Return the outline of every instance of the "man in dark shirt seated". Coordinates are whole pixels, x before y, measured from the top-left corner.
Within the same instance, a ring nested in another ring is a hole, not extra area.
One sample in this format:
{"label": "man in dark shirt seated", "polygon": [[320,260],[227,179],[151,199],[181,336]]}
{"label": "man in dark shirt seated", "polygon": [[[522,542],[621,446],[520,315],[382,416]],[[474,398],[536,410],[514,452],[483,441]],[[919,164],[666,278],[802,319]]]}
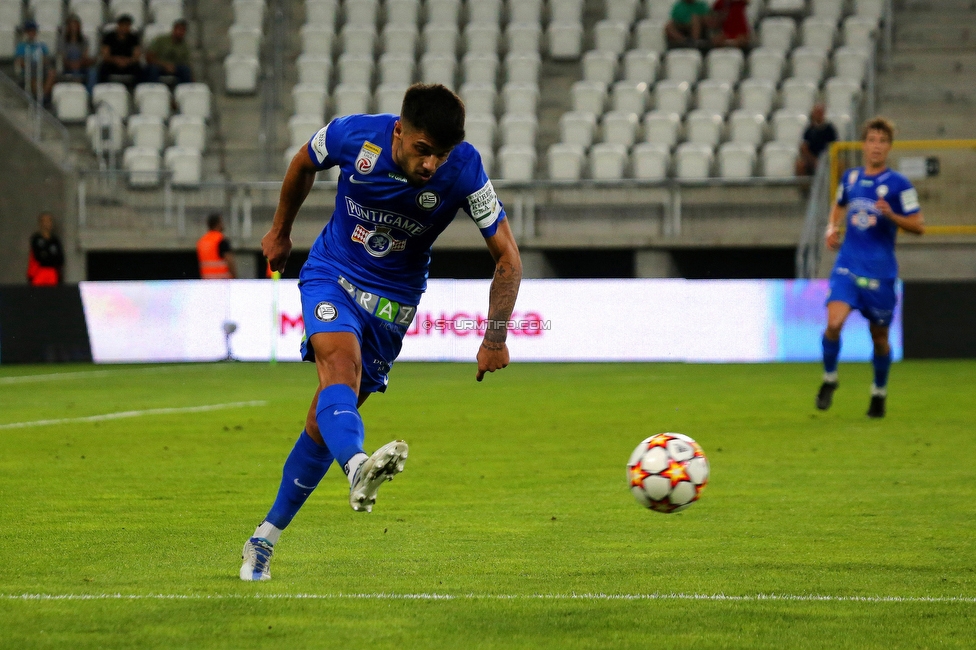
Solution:
{"label": "man in dark shirt seated", "polygon": [[823,104],[815,104],[811,111],[810,124],[803,133],[802,142],[800,146],[800,154],[796,161],[796,176],[810,176],[815,173],[819,157],[829,146],[833,142],[839,139],[834,125],[825,119],[825,108]]}
{"label": "man in dark shirt seated", "polygon": [[101,47],[102,62],[99,72],[99,82],[113,81],[112,76],[126,76],[125,83],[131,87],[142,80],[143,71],[140,61],[142,55],[139,35],[132,31],[133,18],[126,13],[117,18],[116,29],[104,35]]}

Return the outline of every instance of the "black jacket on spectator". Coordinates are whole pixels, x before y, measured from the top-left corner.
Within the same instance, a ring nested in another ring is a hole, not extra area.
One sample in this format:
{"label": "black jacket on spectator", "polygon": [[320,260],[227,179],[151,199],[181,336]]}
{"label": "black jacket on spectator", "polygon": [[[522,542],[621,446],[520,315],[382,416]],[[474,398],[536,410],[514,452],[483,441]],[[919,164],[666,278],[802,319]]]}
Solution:
{"label": "black jacket on spectator", "polygon": [[49,239],[44,238],[40,233],[35,233],[30,239],[31,247],[34,258],[40,266],[58,268],[62,267],[64,263],[64,256],[62,244],[57,236],[52,234]]}

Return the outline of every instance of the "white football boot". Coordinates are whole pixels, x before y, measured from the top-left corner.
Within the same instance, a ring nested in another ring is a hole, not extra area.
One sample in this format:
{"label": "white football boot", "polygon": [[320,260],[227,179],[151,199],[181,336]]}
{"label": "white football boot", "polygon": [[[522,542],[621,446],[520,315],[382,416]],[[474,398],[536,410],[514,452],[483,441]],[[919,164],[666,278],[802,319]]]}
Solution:
{"label": "white football boot", "polygon": [[265,581],[271,579],[270,570],[270,561],[273,554],[273,545],[264,538],[252,537],[247,540],[243,548],[242,555],[243,563],[240,570],[240,579],[246,581]]}
{"label": "white football boot", "polygon": [[405,459],[408,455],[408,444],[401,440],[395,440],[383,446],[377,450],[359,466],[351,482],[350,495],[350,504],[353,510],[370,512],[376,500],[376,494],[380,485],[385,481],[392,480],[395,475],[403,471]]}

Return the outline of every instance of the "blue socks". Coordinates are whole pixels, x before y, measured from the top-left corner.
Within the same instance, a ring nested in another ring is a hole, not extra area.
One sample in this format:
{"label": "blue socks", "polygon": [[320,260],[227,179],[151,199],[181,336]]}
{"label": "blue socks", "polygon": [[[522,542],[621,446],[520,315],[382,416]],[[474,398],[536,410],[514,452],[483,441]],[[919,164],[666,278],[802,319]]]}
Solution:
{"label": "blue socks", "polygon": [[284,529],[291,521],[324,476],[335,458],[328,448],[320,446],[303,430],[284,465],[281,484],[275,501],[265,520],[278,529]]}
{"label": "blue socks", "polygon": [[882,389],[886,388],[892,358],[890,350],[886,355],[879,355],[876,351],[873,357],[874,377],[874,386],[878,389]]}
{"label": "blue socks", "polygon": [[837,373],[838,361],[841,346],[841,340],[831,341],[824,335],[822,339],[823,357],[823,362],[825,373]]}
{"label": "blue socks", "polygon": [[344,384],[336,384],[327,387],[321,391],[316,411],[316,422],[326,445],[345,472],[346,466],[353,456],[364,453],[363,447],[364,439],[364,426],[357,407],[357,396],[354,390]]}

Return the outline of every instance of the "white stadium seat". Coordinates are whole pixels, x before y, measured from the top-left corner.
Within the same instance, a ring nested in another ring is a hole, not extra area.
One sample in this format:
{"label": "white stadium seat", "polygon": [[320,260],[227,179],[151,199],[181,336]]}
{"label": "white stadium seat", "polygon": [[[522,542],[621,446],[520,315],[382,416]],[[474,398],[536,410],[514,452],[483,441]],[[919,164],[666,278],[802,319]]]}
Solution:
{"label": "white stadium seat", "polygon": [[112,0],[109,4],[109,12],[114,19],[124,14],[130,15],[133,19],[132,29],[137,30],[141,29],[145,22],[145,6],[142,0]]}
{"label": "white stadium seat", "polygon": [[608,19],[619,21],[629,25],[634,22],[640,5],[639,0],[604,0],[605,4],[605,14]]}
{"label": "white stadium seat", "polygon": [[643,82],[620,81],[613,84],[612,91],[611,102],[614,110],[639,114],[643,114],[647,107],[649,98],[648,85]]}
{"label": "white stadium seat", "polygon": [[833,49],[835,38],[836,40],[836,21],[817,17],[812,15],[804,20],[801,28],[803,45],[807,47],[811,47],[819,49],[825,53]]}
{"label": "white stadium seat", "polygon": [[[100,0],[74,0],[70,5],[70,12],[78,16],[82,24],[82,28],[87,32],[92,28],[100,27],[104,22],[104,3]],[[0,9],[4,6],[18,6],[18,17],[14,24],[20,24],[19,11],[20,2],[15,3],[0,3]],[[2,13],[0,13],[0,24],[5,23]]]}
{"label": "white stadium seat", "polygon": [[159,116],[163,121],[169,118],[172,100],[169,88],[166,84],[158,83],[140,83],[134,89],[134,100],[140,114]]}
{"label": "white stadium seat", "polygon": [[559,121],[560,139],[563,143],[579,145],[583,147],[588,147],[593,143],[596,124],[596,117],[593,113],[582,111],[570,111],[563,114]]}
{"label": "white stadium seat", "polygon": [[811,81],[818,85],[823,77],[823,73],[826,62],[826,56],[825,52],[817,48],[803,46],[794,49],[790,54],[792,73],[792,78],[799,78]]}
{"label": "white stadium seat", "polygon": [[825,120],[833,124],[841,140],[853,140],[857,137],[854,132],[854,127],[850,113],[847,111],[832,111],[828,110],[825,116]]}
{"label": "white stadium seat", "polygon": [[345,20],[348,25],[375,26],[377,15],[378,4],[377,0],[355,0],[351,2],[342,2],[345,14]]}
{"label": "white stadium seat", "polygon": [[128,174],[128,184],[133,187],[156,187],[160,182],[160,172],[161,168],[159,150],[155,148],[135,146],[126,149],[123,154],[122,166]]}
{"label": "white stadium seat", "polygon": [[798,153],[798,146],[781,142],[772,141],[762,147],[762,159],[763,175],[767,177],[777,177],[782,178],[795,176],[795,163]]}
{"label": "white stadium seat", "polygon": [[806,9],[806,0],[769,0],[766,4],[765,11],[767,15],[801,15],[805,13]]}
{"label": "white stadium seat", "polygon": [[143,26],[141,37],[142,41],[141,42],[145,44],[151,44],[158,36],[170,34],[172,29],[171,25],[167,26],[165,24],[157,23],[151,23]]}
{"label": "white stadium seat", "polygon": [[500,178],[507,180],[526,181],[532,180],[534,176],[536,163],[536,152],[534,146],[519,144],[503,145],[498,152],[498,162],[500,170]]}
{"label": "white stadium seat", "polygon": [[623,79],[628,81],[643,82],[649,84],[653,84],[657,77],[659,61],[657,54],[648,50],[634,49],[626,52],[623,58]]}
{"label": "white stadium seat", "polygon": [[481,83],[489,83],[493,84],[496,82],[498,66],[499,62],[497,56],[493,54],[468,53],[463,57],[462,64],[463,76],[464,82]]}
{"label": "white stadium seat", "polygon": [[750,74],[750,79],[758,79],[771,81],[775,84],[779,82],[782,77],[785,63],[785,58],[782,52],[773,49],[760,47],[753,50],[748,57]]}
{"label": "white stadium seat", "polygon": [[714,148],[721,139],[723,124],[722,116],[712,111],[705,109],[696,109],[689,113],[685,121],[687,137],[688,142],[707,145]]}
{"label": "white stadium seat", "polygon": [[591,146],[589,153],[590,177],[596,180],[618,180],[624,178],[627,164],[628,152],[627,147],[619,144],[601,143]]}
{"label": "white stadium seat", "polygon": [[739,142],[726,142],[719,148],[718,163],[718,175],[722,178],[748,178],[754,175],[756,156],[756,150],[753,145]]}
{"label": "white stadium seat", "polygon": [[863,83],[867,71],[868,53],[864,50],[860,48],[850,47],[845,46],[835,49],[833,56],[833,67],[835,76],[854,81],[858,83]]}
{"label": "white stadium seat", "polygon": [[644,5],[644,13],[647,19],[664,22],[670,19],[671,11],[674,5],[668,0],[645,0]]}
{"label": "white stadium seat", "polygon": [[263,24],[265,5],[263,0],[233,0],[232,6],[234,17],[234,24],[242,27],[262,30]]}
{"label": "white stadium seat", "polygon": [[334,116],[342,116],[369,112],[371,100],[371,94],[369,85],[359,83],[339,83],[333,91],[332,96],[334,108]]}
{"label": "white stadium seat", "polygon": [[[23,3],[18,0],[6,0],[0,3],[0,24],[7,25],[12,27],[21,25],[23,20]],[[88,2],[97,1],[100,10],[101,4],[100,0],[87,0]],[[99,12],[98,23],[102,23],[101,15]]]}
{"label": "white stadium seat", "polygon": [[55,109],[55,113],[59,120],[66,123],[83,122],[87,119],[89,112],[89,95],[85,86],[81,83],[69,82],[61,82],[55,84],[52,90],[52,103]]}
{"label": "white stadium seat", "polygon": [[764,114],[744,109],[733,111],[728,120],[730,141],[752,145],[754,148],[760,145],[765,138],[766,122]]}
{"label": "white stadium seat", "polygon": [[415,59],[413,57],[399,54],[385,54],[380,57],[379,64],[379,83],[393,83],[410,85],[414,79],[416,71]]}
{"label": "white stadium seat", "polygon": [[468,9],[468,22],[478,24],[498,24],[501,16],[502,4],[501,0],[478,0],[474,2],[467,3]]}
{"label": "white stadium seat", "polygon": [[830,21],[835,24],[839,21],[843,13],[843,9],[845,4],[845,0],[811,0],[811,16]]}
{"label": "white stadium seat", "polygon": [[531,114],[506,113],[501,120],[501,140],[504,145],[530,145],[534,147],[538,126],[537,118]]}
{"label": "white stadium seat", "polygon": [[663,180],[667,177],[670,164],[670,149],[668,145],[650,142],[636,144],[632,149],[631,160],[632,174],[634,178],[645,180]]}
{"label": "white stadium seat", "polygon": [[446,24],[457,25],[460,14],[461,4],[460,0],[425,0],[427,24]]}
{"label": "white stadium seat", "polygon": [[665,55],[665,78],[674,81],[683,81],[693,85],[700,76],[702,64],[702,56],[698,50],[688,48],[672,49]]}
{"label": "white stadium seat", "polygon": [[775,95],[775,84],[769,80],[749,78],[743,81],[739,87],[739,102],[740,108],[766,116],[770,113]]}
{"label": "white stadium seat", "polygon": [[637,25],[635,30],[636,42],[636,47],[640,49],[656,52],[663,52],[667,50],[667,46],[664,35],[665,21],[648,19],[640,21]]}
{"label": "white stadium seat", "polygon": [[626,50],[629,36],[629,26],[625,23],[618,21],[605,19],[597,22],[594,28],[595,49],[611,53],[620,56]]}
{"label": "white stadium seat", "polygon": [[403,98],[408,86],[407,84],[395,83],[381,83],[376,89],[374,96],[375,110],[379,113],[387,113],[399,115],[402,105]]}
{"label": "white stadium seat", "polygon": [[760,24],[760,42],[762,47],[771,49],[784,53],[788,51],[792,48],[796,30],[796,24],[794,19],[786,17],[773,17],[763,19]]}
{"label": "white stadium seat", "polygon": [[497,22],[487,23],[483,23],[469,22],[464,31],[464,36],[465,52],[471,52],[493,54],[497,54],[499,47],[500,37],[501,33]]}
{"label": "white stadium seat", "polygon": [[555,21],[548,24],[546,32],[550,56],[555,60],[565,61],[579,59],[582,47],[583,25],[578,22],[565,22]]}
{"label": "white stadium seat", "polygon": [[[153,22],[164,28],[170,29],[175,21],[184,18],[183,4],[182,0],[155,0],[149,3],[150,11],[153,17]],[[152,41],[143,33],[143,44],[148,45]]]}
{"label": "white stadium seat", "polygon": [[876,25],[881,20],[884,8],[884,0],[854,0],[855,14],[859,17],[873,21]]}
{"label": "white stadium seat", "polygon": [[188,115],[174,115],[169,122],[169,133],[176,147],[204,151],[206,147],[206,126],[203,117]]}
{"label": "white stadium seat", "polygon": [[496,135],[497,123],[493,115],[483,113],[467,112],[465,122],[465,140],[471,144],[480,151],[493,150]]}
{"label": "white stadium seat", "polygon": [[324,87],[314,84],[296,84],[292,90],[292,94],[294,105],[294,114],[314,117],[324,123],[325,117],[326,91]]}
{"label": "white stadium seat", "polygon": [[716,48],[709,52],[706,59],[708,79],[723,81],[733,85],[739,81],[744,67],[744,56],[742,50],[738,48]]}
{"label": "white stadium seat", "polygon": [[434,54],[456,57],[460,35],[456,24],[428,23],[424,28],[421,35],[422,48],[425,54]]}
{"label": "white stadium seat", "polygon": [[783,108],[792,111],[807,114],[815,103],[817,94],[817,85],[810,81],[805,79],[790,78],[784,81],[781,90],[781,104]]}
{"label": "white stadium seat", "polygon": [[425,83],[437,83],[442,84],[451,89],[455,88],[456,60],[454,56],[450,56],[433,54],[425,54],[421,60],[421,80]]}
{"label": "white stadium seat", "polygon": [[827,112],[840,113],[851,115],[853,112],[853,106],[855,102],[859,101],[861,93],[861,87],[857,82],[847,79],[836,77],[827,80],[824,93]]}
{"label": "white stadium seat", "polygon": [[[337,4],[337,0],[305,0],[304,4],[305,10],[305,24],[322,26],[330,29],[334,28],[338,11]],[[392,2],[396,0],[388,0]]]}
{"label": "white stadium seat", "polygon": [[519,0],[516,2],[508,2],[508,17],[510,22],[541,22],[543,0]]}
{"label": "white stadium seat", "polygon": [[340,33],[340,42],[342,49],[343,55],[355,55],[373,57],[376,48],[377,34],[375,28],[371,25],[347,24],[342,29]]}
{"label": "white stadium seat", "polygon": [[383,52],[387,54],[406,56],[413,58],[416,56],[419,34],[415,24],[410,23],[405,25],[397,24],[387,24],[384,29],[381,35],[381,40]]}
{"label": "white stadium seat", "polygon": [[102,108],[91,115],[86,119],[86,133],[94,151],[120,151],[124,143],[123,122],[121,118]]}
{"label": "white stadium seat", "polygon": [[509,23],[506,32],[506,37],[508,52],[539,52],[541,36],[541,30],[538,23]]}
{"label": "white stadium seat", "polygon": [[416,26],[420,15],[420,0],[386,0],[385,5],[385,16],[387,25]]}
{"label": "white stadium seat", "polygon": [[697,107],[700,109],[706,109],[710,111],[724,116],[729,111],[732,95],[731,87],[728,82],[719,80],[708,79],[699,83],[696,88],[697,100]]}
{"label": "white stadium seat", "polygon": [[[582,22],[583,10],[583,0],[549,0],[550,18],[553,21]],[[514,4],[518,4],[522,0],[517,0],[519,1],[510,3],[510,7]]]}
{"label": "white stadium seat", "polygon": [[311,25],[305,24],[300,29],[300,34],[302,45],[302,53],[306,55],[331,57],[333,48],[334,32],[332,28],[320,25]]}
{"label": "white stadium seat", "polygon": [[189,115],[193,115],[209,119],[211,114],[211,92],[209,87],[204,83],[196,82],[194,83],[186,83],[177,85],[174,91],[174,97],[181,114]]}
{"label": "white stadium seat", "polygon": [[548,172],[549,178],[553,180],[576,181],[581,178],[585,156],[585,150],[581,145],[561,142],[550,146],[547,153]]}
{"label": "white stadium seat", "polygon": [[605,108],[607,93],[606,85],[597,82],[579,81],[573,84],[571,88],[572,102],[572,107],[574,111],[582,111],[599,115],[603,113]]}
{"label": "white stadium seat", "polygon": [[224,59],[225,77],[225,90],[229,93],[252,93],[256,91],[257,85],[257,75],[259,64],[257,57],[242,55],[229,55]]}
{"label": "white stadium seat", "polygon": [[505,79],[509,82],[529,83],[538,85],[540,69],[541,69],[541,56],[537,53],[528,53],[514,52],[508,54],[505,58]]}
{"label": "white stadium seat", "polygon": [[373,75],[374,61],[372,56],[357,54],[342,54],[338,60],[338,83],[355,83],[369,85]]}
{"label": "white stadium seat", "polygon": [[102,105],[108,106],[112,114],[119,119],[123,119],[127,117],[129,113],[129,94],[128,90],[124,84],[111,82],[97,84],[93,87],[92,94],[92,106],[97,111],[103,110]]}
{"label": "white stadium seat", "polygon": [[710,177],[714,154],[711,146],[686,142],[679,145],[675,153],[675,176],[680,179],[689,180],[705,179]]}
{"label": "white stadium seat", "polygon": [[228,31],[228,35],[230,39],[230,54],[255,57],[260,56],[260,45],[262,37],[262,31],[256,28],[232,25]]}
{"label": "white stadium seat", "polygon": [[638,126],[638,114],[630,112],[611,111],[604,114],[602,120],[603,142],[613,144],[618,144],[629,147],[635,143]]}
{"label": "white stadium seat", "polygon": [[126,125],[127,134],[134,147],[147,148],[159,152],[165,147],[165,132],[163,119],[156,115],[146,115],[138,114],[130,117]]}
{"label": "white stadium seat", "polygon": [[298,83],[316,83],[324,86],[328,86],[331,75],[332,61],[330,57],[302,54],[296,59],[296,66],[298,70]]}
{"label": "white stadium seat", "polygon": [[677,143],[681,126],[681,118],[676,112],[650,111],[643,117],[644,139],[650,143],[661,144],[671,148]]}
{"label": "white stadium seat", "polygon": [[858,16],[850,16],[844,20],[843,25],[844,41],[844,45],[851,47],[858,47],[868,49],[875,48],[874,37],[877,27],[876,21]]}
{"label": "white stadium seat", "polygon": [[689,84],[684,82],[665,80],[657,83],[654,89],[655,103],[656,110],[667,112],[673,112],[682,115],[687,111],[689,102],[690,95]]}
{"label": "white stadium seat", "polygon": [[497,93],[495,84],[466,83],[461,86],[459,94],[465,105],[466,112],[477,113],[494,114],[496,109]]}
{"label": "white stadium seat", "polygon": [[167,170],[171,172],[173,184],[177,186],[191,187],[200,185],[202,174],[202,155],[199,150],[182,148],[173,146],[167,149],[164,154],[164,164]]}
{"label": "white stadium seat", "polygon": [[502,89],[502,99],[504,110],[509,113],[536,113],[539,99],[539,90],[538,85],[534,84],[514,82],[506,82]]}
{"label": "white stadium seat", "polygon": [[800,140],[809,120],[807,114],[795,112],[788,109],[782,109],[775,112],[772,117],[773,137],[775,141],[798,146]]}
{"label": "white stadium seat", "polygon": [[608,85],[614,82],[617,76],[618,56],[614,53],[606,51],[596,50],[592,50],[585,53],[582,60],[583,70],[583,79],[589,81],[597,81]]}

